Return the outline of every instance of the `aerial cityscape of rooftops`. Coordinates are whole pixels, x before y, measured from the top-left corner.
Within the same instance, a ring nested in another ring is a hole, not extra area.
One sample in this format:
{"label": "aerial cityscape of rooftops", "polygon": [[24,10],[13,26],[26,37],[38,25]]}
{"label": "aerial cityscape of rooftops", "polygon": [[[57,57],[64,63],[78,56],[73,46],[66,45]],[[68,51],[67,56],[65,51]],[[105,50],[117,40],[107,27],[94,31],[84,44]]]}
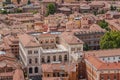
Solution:
{"label": "aerial cityscape of rooftops", "polygon": [[0,80],[120,80],[120,0],[0,0]]}

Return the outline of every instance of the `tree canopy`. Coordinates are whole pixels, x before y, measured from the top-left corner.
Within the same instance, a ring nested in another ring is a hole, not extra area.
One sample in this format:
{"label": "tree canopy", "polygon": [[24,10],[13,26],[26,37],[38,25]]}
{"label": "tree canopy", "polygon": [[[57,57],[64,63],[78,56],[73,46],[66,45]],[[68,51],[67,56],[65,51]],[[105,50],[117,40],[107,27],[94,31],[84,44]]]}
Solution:
{"label": "tree canopy", "polygon": [[115,6],[111,5],[111,8],[110,6],[111,11],[114,11],[118,8]]}
{"label": "tree canopy", "polygon": [[108,32],[101,38],[100,43],[100,48],[103,49],[109,49],[116,48],[120,48],[120,32],[118,31],[119,32],[112,31],[110,32]]}
{"label": "tree canopy", "polygon": [[90,47],[86,44],[83,45],[83,50],[86,51],[90,50]]}
{"label": "tree canopy", "polygon": [[98,25],[102,28],[108,30],[110,30],[108,26],[108,23],[104,20],[100,21],[99,20]]}
{"label": "tree canopy", "polygon": [[21,8],[17,8],[16,12],[18,13],[22,13],[22,9]]}
{"label": "tree canopy", "polygon": [[55,5],[53,3],[49,3],[51,4],[48,4],[47,9],[47,15],[52,14],[54,14],[56,11]]}
{"label": "tree canopy", "polygon": [[28,0],[27,4],[29,4],[27,5],[31,4],[31,2],[32,1]]}
{"label": "tree canopy", "polygon": [[7,10],[0,10],[0,14],[7,14],[8,13]]}

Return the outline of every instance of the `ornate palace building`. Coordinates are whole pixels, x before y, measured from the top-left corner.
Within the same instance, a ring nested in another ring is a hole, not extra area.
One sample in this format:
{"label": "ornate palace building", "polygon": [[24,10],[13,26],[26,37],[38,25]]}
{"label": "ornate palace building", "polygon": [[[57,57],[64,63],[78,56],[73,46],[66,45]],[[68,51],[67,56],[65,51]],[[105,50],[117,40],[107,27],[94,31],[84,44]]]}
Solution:
{"label": "ornate palace building", "polygon": [[19,53],[24,66],[27,68],[27,74],[31,77],[33,77],[37,75],[38,76],[42,75],[41,66],[41,64],[58,63],[64,63],[72,61],[71,58],[71,54],[79,53],[79,52],[83,51],[83,42],[79,39],[73,35],[69,35],[71,34],[69,32],[65,32],[59,35],[57,34],[46,33],[42,34],[37,34],[31,35],[25,34],[19,35],[19,41],[20,39],[19,48],[20,53]]}

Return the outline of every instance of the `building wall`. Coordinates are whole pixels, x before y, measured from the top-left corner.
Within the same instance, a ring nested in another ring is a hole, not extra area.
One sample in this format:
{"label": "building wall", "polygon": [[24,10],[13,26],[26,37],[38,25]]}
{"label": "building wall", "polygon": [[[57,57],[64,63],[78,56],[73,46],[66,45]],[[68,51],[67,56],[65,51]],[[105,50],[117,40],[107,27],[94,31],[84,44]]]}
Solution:
{"label": "building wall", "polygon": [[[0,78],[0,80],[9,80],[7,79],[12,80],[13,80],[13,75],[12,76],[8,74],[13,74],[14,71],[15,70],[11,67],[3,67],[5,68],[1,67],[0,70],[0,75],[1,73]],[[6,76],[2,76],[5,75],[6,74]]]}
{"label": "building wall", "polygon": [[[69,57],[68,57],[68,52],[60,52],[60,53],[44,53],[41,55],[41,61],[42,63],[52,63],[52,62],[68,62],[69,59]],[[48,57],[50,57],[48,58]],[[61,57],[61,58],[60,58]],[[49,58],[50,58],[50,59]]]}
{"label": "building wall", "polygon": [[100,45],[100,39],[104,34],[104,32],[99,32],[97,33],[92,33],[86,34],[88,33],[84,34],[79,34],[77,35],[75,34],[78,38],[85,42],[85,44],[86,44],[91,48],[89,49],[96,50],[100,48],[100,47],[99,43]]}
{"label": "building wall", "polygon": [[85,79],[87,77],[86,72],[86,67],[85,62],[86,61],[82,60],[78,63],[78,75],[79,79]]}
{"label": "building wall", "polygon": [[56,37],[42,37],[38,38],[40,40],[38,40],[40,44],[43,49],[53,49],[57,48],[56,45]]}
{"label": "building wall", "polygon": [[20,58],[21,60],[25,67],[26,65],[27,67],[27,54],[24,47],[23,46],[21,42],[19,42],[19,52]]}
{"label": "building wall", "polygon": [[[62,80],[78,80],[78,69],[77,71],[78,67],[76,65],[76,70],[74,71],[70,70],[69,72],[66,72],[66,70],[60,70],[62,69],[58,70],[54,70],[51,72],[47,71],[49,72],[45,71],[47,72],[43,72],[43,79],[44,77],[48,77],[51,78],[49,77],[56,78],[54,77],[64,78]],[[61,75],[61,73],[62,73],[62,74]],[[67,79],[65,79],[65,78],[66,78]]]}
{"label": "building wall", "polygon": [[119,79],[120,75],[119,73],[106,73],[108,74],[101,73],[100,75],[100,79],[98,80],[119,80],[120,78]]}
{"label": "building wall", "polygon": [[[40,75],[41,75],[41,66],[40,68],[41,61],[40,56],[41,52],[40,54],[40,48],[39,47],[29,48],[25,48],[21,45],[23,44],[20,44],[20,56],[22,61],[24,65],[27,69],[27,73],[29,76]],[[37,68],[36,72],[35,73],[35,68]],[[30,69],[31,69],[31,70],[30,71]]]}
{"label": "building wall", "polygon": [[94,67],[86,61],[86,68],[87,80],[97,80],[98,76],[98,73]]}
{"label": "building wall", "polygon": [[11,50],[11,51],[18,59],[19,55],[19,41],[13,41],[11,45],[10,44]]}

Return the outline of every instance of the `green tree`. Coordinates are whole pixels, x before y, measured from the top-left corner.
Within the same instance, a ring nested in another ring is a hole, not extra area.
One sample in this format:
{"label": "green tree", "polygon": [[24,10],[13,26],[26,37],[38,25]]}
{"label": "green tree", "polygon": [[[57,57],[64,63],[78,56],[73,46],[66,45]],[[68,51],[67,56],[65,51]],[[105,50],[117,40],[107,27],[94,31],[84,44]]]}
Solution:
{"label": "green tree", "polygon": [[102,20],[98,22],[98,24],[100,27],[109,31],[110,30],[108,26],[108,23],[104,20]]}
{"label": "green tree", "polygon": [[86,44],[83,45],[83,50],[86,51],[90,50],[90,47]]}
{"label": "green tree", "polygon": [[110,11],[115,11],[117,9],[116,6],[111,5],[110,9],[112,10]]}
{"label": "green tree", "polygon": [[98,13],[101,14],[105,14],[105,12],[106,11],[102,10]]}
{"label": "green tree", "polygon": [[97,11],[95,11],[93,12],[95,16],[97,15]]}
{"label": "green tree", "polygon": [[29,4],[27,5],[31,4],[31,2],[32,1],[28,0],[27,4]]}
{"label": "green tree", "polygon": [[7,11],[5,10],[0,10],[0,13],[3,14],[7,14]]}
{"label": "green tree", "polygon": [[21,8],[17,8],[16,12],[18,13],[22,13],[22,9]]}
{"label": "green tree", "polygon": [[115,32],[117,31],[111,31],[109,32],[108,32],[101,38],[100,43],[100,48],[103,49],[109,49],[116,48],[120,48],[120,32],[119,31]]}
{"label": "green tree", "polygon": [[39,12],[37,11],[33,11],[33,14],[37,14]]}
{"label": "green tree", "polygon": [[54,14],[56,12],[56,8],[54,4],[53,3],[49,3],[51,4],[48,4],[47,9],[47,15],[52,14]]}

